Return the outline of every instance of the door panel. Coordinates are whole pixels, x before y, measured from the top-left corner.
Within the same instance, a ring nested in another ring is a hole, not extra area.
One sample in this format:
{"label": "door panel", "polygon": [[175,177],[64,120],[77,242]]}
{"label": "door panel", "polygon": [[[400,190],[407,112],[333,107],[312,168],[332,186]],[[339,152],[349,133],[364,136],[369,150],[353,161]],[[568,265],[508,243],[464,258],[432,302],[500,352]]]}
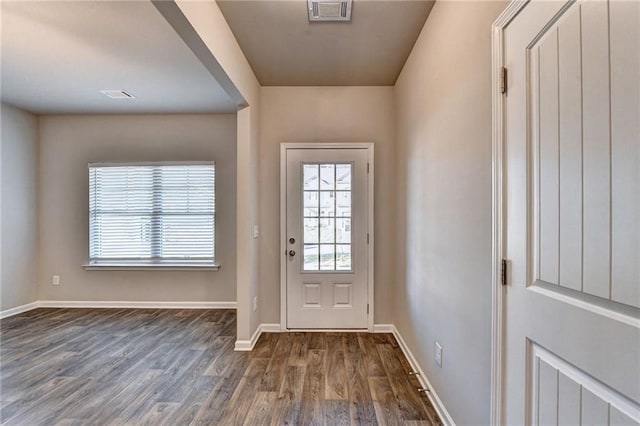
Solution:
{"label": "door panel", "polygon": [[509,284],[505,292],[504,419],[506,424],[559,424],[609,424],[626,419],[640,425],[640,311],[639,236],[640,152],[640,69],[638,60],[640,15],[640,2],[600,1],[530,1],[504,30],[505,65],[509,71],[509,89],[505,99],[505,234],[504,248],[510,267]]}
{"label": "door panel", "polygon": [[560,119],[559,124],[559,158],[559,200],[560,204],[559,245],[559,285],[573,290],[582,291],[582,273],[582,164],[579,160],[582,156],[582,90],[581,79],[575,77],[581,75],[582,64],[581,45],[581,23],[579,7],[568,12],[558,36],[558,57],[563,59],[558,62],[558,98]]}
{"label": "door panel", "polygon": [[619,302],[636,301],[635,306],[640,306],[640,287],[638,283],[640,275],[640,190],[640,151],[638,137],[640,133],[640,90],[636,87],[640,78],[640,4],[636,1],[611,1],[609,8],[610,20],[611,96],[612,188],[612,276],[611,299]]}
{"label": "door panel", "polygon": [[287,328],[300,329],[312,329],[367,328],[367,274],[368,270],[367,243],[368,216],[367,211],[367,149],[287,149],[286,154],[286,245],[288,254],[286,266],[287,304]]}
{"label": "door panel", "polygon": [[610,158],[610,123],[608,45],[608,30],[607,1],[593,1],[576,6],[581,8],[582,24],[582,41],[583,71],[582,76],[583,98],[583,180],[584,205],[583,216],[584,259],[583,266],[583,292],[609,299],[610,291]]}
{"label": "door panel", "polygon": [[539,181],[537,182],[539,202],[539,242],[538,247],[539,253],[538,274],[543,281],[558,285],[559,281],[559,200],[559,164],[558,75],[558,32],[557,28],[550,32],[539,44],[537,48],[537,58],[538,66],[532,77],[538,79],[539,127],[539,142],[538,146],[539,160]]}
{"label": "door panel", "polygon": [[[607,38],[609,27],[607,2],[593,1],[571,6],[525,53],[530,58],[529,81],[530,94],[528,119],[532,127],[533,209],[536,258],[534,266],[541,281],[640,308],[640,260],[638,224],[639,213],[638,196],[640,148],[638,141],[640,114],[640,94],[633,87],[640,78],[637,56],[640,49],[640,39],[637,34],[638,11],[627,7],[628,21],[636,20],[636,26],[626,23],[627,28],[636,28],[636,38],[628,38],[629,49],[609,48]],[[628,65],[623,81],[627,89],[610,90],[609,57],[612,64],[622,62]],[[632,56],[631,60],[619,60],[616,56]],[[617,1],[611,5],[626,4],[630,3]],[[621,120],[619,113],[629,120]],[[628,75],[637,77],[632,82]]]}
{"label": "door panel", "polygon": [[616,412],[621,420],[626,419],[628,425],[638,424],[633,422],[633,418],[637,404],[615,390],[594,379],[589,375],[543,348],[535,344],[531,344],[531,381],[533,388],[531,394],[531,401],[533,424],[548,425],[585,425],[589,424],[598,425],[608,425],[610,413]]}

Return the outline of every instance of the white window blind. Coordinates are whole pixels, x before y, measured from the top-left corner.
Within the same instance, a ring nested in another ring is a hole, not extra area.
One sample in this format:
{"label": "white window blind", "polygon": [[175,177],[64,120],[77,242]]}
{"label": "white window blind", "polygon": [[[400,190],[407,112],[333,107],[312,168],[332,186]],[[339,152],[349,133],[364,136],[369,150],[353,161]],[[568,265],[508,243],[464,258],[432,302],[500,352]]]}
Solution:
{"label": "white window blind", "polygon": [[94,265],[116,263],[136,263],[163,264],[168,263],[213,264],[215,255],[215,163],[180,163],[146,164],[89,164],[90,263]]}

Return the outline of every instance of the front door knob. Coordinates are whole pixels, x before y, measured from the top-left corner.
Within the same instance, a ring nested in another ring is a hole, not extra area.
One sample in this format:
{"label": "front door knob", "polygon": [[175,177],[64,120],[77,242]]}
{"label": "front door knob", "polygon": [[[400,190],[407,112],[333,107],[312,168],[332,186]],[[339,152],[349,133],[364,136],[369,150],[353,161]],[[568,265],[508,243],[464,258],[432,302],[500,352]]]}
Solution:
{"label": "front door knob", "polygon": [[294,250],[289,250],[289,256],[293,257],[296,254]]}

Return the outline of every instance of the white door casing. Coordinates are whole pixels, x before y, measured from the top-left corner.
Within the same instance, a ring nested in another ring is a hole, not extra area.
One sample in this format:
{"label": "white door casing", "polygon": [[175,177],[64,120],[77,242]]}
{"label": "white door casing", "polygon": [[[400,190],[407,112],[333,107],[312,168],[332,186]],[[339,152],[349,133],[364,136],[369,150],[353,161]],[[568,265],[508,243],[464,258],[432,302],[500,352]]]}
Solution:
{"label": "white door casing", "polygon": [[373,144],[315,144],[282,144],[281,157],[281,324],[282,330],[301,329],[373,329],[373,278],[372,274],[373,236]]}
{"label": "white door casing", "polygon": [[[506,95],[494,94],[494,297],[492,415],[493,424],[640,424],[640,18],[640,1],[599,0],[570,2],[556,1],[513,2],[494,26],[494,88],[497,93],[501,66],[507,69]],[[507,259],[507,286],[500,287],[500,259]]]}

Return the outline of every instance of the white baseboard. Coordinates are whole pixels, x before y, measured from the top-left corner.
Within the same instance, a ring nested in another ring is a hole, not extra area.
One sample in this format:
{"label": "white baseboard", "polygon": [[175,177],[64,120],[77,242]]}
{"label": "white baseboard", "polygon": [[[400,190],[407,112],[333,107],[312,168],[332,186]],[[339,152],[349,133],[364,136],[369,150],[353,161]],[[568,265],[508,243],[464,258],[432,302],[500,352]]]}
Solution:
{"label": "white baseboard", "polygon": [[251,351],[255,345],[263,331],[262,330],[262,324],[259,324],[253,334],[249,340],[236,340],[235,345],[235,351]]}
{"label": "white baseboard", "polygon": [[260,325],[261,329],[261,333],[276,333],[281,332],[281,325],[279,324],[274,323],[272,324],[268,323],[264,323]]}
{"label": "white baseboard", "polygon": [[2,311],[0,311],[0,319],[9,317],[25,312],[35,309],[39,307],[39,306],[37,301]]}
{"label": "white baseboard", "polygon": [[237,309],[237,302],[167,302],[145,301],[69,301],[47,300],[41,300],[0,312],[0,319],[8,317],[31,310],[38,308],[112,308],[146,309]]}
{"label": "white baseboard", "polygon": [[376,333],[394,333],[395,328],[393,324],[374,324],[374,327],[373,332]]}
{"label": "white baseboard", "polygon": [[258,325],[258,326],[252,336],[249,340],[237,340],[235,344],[235,351],[251,351],[255,345],[262,333],[278,333],[282,331],[280,324],[272,323],[262,323]]}
{"label": "white baseboard", "polygon": [[330,328],[322,329],[307,329],[303,328],[299,329],[294,328],[290,328],[285,330],[285,332],[290,332],[313,333],[331,333],[335,332],[348,333],[367,333],[370,331],[367,329],[334,329]]}
{"label": "white baseboard", "polygon": [[431,385],[426,375],[420,366],[415,357],[410,350],[397,328],[393,325],[391,325],[393,331],[392,331],[398,342],[401,349],[415,372],[420,373],[417,377],[422,387],[431,390],[426,394],[443,422],[448,425],[455,426],[455,423],[444,405]]}
{"label": "white baseboard", "polygon": [[39,301],[39,307],[60,308],[120,308],[143,309],[237,309],[237,302],[201,302],[197,301],[177,302],[151,301],[68,301],[47,300],[43,301]]}

